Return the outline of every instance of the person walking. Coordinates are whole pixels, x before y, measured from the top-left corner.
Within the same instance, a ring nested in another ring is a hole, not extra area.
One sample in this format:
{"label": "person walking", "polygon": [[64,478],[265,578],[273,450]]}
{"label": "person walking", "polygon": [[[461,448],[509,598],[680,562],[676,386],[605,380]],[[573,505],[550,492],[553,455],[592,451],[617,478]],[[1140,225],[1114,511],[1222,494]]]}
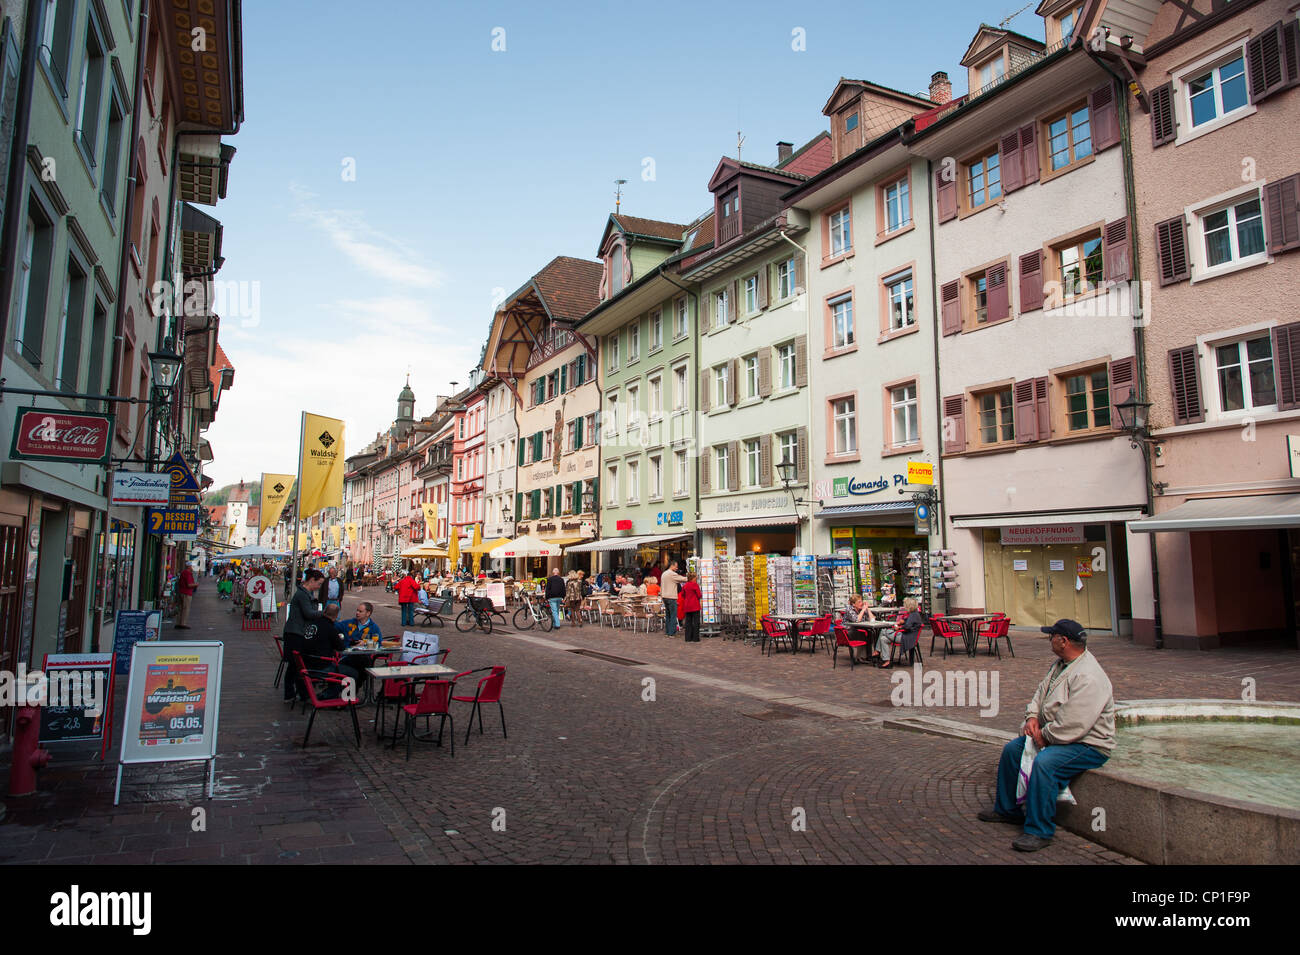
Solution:
{"label": "person walking", "polygon": [[337,567],[331,566],[328,572],[328,577],[322,585],[322,597],[327,609],[330,604],[341,606],[344,589],[343,583],[338,577]]}
{"label": "person walking", "polygon": [[678,618],[684,623],[684,642],[700,642],[699,634],[702,603],[702,593],[696,580],[696,575],[693,571],[687,574],[685,583],[681,585],[678,596],[677,611]]}
{"label": "person walking", "polygon": [[574,570],[569,573],[566,585],[565,602],[571,628],[578,627],[583,596],[583,583],[578,571]]}
{"label": "person walking", "polygon": [[352,588],[354,580],[354,571],[353,567],[350,563],[346,570],[343,580],[344,591],[346,592]]}
{"label": "person walking", "polygon": [[550,606],[554,626],[559,626],[561,619],[561,606],[567,595],[567,586],[565,581],[560,575],[560,568],[556,566],[552,568],[551,576],[547,580],[544,595]]}
{"label": "person walking", "polygon": [[396,587],[401,613],[401,626],[414,626],[414,611],[418,598],[419,585],[407,567],[403,577],[398,582]]}
{"label": "person walking", "polygon": [[303,584],[296,590],[290,602],[288,616],[284,629],[284,652],[290,677],[284,680],[284,700],[292,703],[298,695],[307,695],[300,688],[300,679],[292,652],[304,653],[307,648],[307,636],[309,626],[313,636],[319,627],[327,626],[333,630],[333,623],[317,608],[316,597],[325,576],[319,571],[314,569],[306,572]]}
{"label": "person walking", "polygon": [[675,636],[678,628],[677,607],[679,588],[688,579],[678,572],[678,564],[677,560],[670,560],[668,569],[663,572],[661,579],[661,594],[665,607],[665,632],[667,636]]}
{"label": "person walking", "polygon": [[181,572],[177,583],[178,607],[175,629],[189,629],[188,618],[192,597],[197,588],[197,580],[190,564],[186,563]]}

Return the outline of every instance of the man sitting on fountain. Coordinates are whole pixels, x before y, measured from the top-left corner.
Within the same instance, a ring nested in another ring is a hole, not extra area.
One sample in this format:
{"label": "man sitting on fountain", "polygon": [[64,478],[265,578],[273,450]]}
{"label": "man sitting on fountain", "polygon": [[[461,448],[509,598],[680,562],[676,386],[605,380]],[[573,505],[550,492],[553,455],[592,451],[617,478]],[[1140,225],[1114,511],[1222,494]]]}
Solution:
{"label": "man sitting on fountain", "polygon": [[[1051,636],[1051,649],[1058,658],[1039,685],[1026,710],[1026,721],[1018,738],[1004,745],[1000,760],[994,809],[979,812],[979,820],[1023,826],[1023,834],[1011,844],[1015,850],[1032,853],[1049,845],[1054,835],[1057,797],[1070,780],[1085,770],[1099,767],[1107,761],[1115,743],[1115,711],[1111,682],[1093,655],[1086,649],[1086,632],[1078,622],[1065,618],[1041,630]],[[1032,741],[1028,760],[1025,751]]]}

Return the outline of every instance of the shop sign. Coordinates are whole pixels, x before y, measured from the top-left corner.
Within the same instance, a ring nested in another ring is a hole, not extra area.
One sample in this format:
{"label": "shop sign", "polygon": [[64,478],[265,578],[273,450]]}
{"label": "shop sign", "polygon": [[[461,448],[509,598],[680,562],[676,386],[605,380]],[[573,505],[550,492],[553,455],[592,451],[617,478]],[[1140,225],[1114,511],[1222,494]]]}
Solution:
{"label": "shop sign", "polygon": [[11,459],[21,459],[100,464],[108,465],[114,424],[114,417],[110,414],[71,413],[42,408],[27,407],[18,409],[10,455]]}
{"label": "shop sign", "polygon": [[167,461],[164,465],[164,471],[170,475],[171,483],[170,503],[174,505],[199,505],[199,484],[191,469],[180,453],[176,452]]}
{"label": "shop sign", "polygon": [[715,556],[720,557],[728,557],[728,537],[722,534],[717,534],[714,538],[714,544]]}
{"label": "shop sign", "polygon": [[171,475],[167,473],[158,473],[115,471],[113,477],[111,504],[117,506],[166,505],[169,501],[171,489]]}
{"label": "shop sign", "polygon": [[1300,435],[1288,435],[1287,440],[1288,456],[1290,464],[1290,474],[1292,478],[1300,478]]}
{"label": "shop sign", "polygon": [[634,523],[630,520],[618,520],[616,523],[616,531],[631,531]]}
{"label": "shop sign", "polygon": [[931,506],[925,503],[919,503],[915,506],[914,517],[914,531],[919,536],[929,536],[931,529],[931,517],[932,513]]}
{"label": "shop sign", "polygon": [[1065,525],[1009,526],[1001,528],[1001,546],[1062,544],[1083,543],[1085,539],[1083,524],[1067,524]]}
{"label": "shop sign", "polygon": [[146,528],[148,534],[169,536],[175,539],[197,539],[199,528],[199,511],[195,508],[177,506],[164,509],[148,509],[146,519]]}
{"label": "shop sign", "polygon": [[864,496],[876,494],[896,487],[900,487],[908,483],[908,475],[896,473],[892,477],[892,484],[890,475],[882,474],[878,477],[865,481],[859,481],[851,477],[842,477],[833,479],[833,497],[838,498],[850,496]]}
{"label": "shop sign", "polygon": [[920,462],[908,461],[907,482],[908,484],[929,485],[934,485],[934,464],[927,462]]}
{"label": "shop sign", "polygon": [[722,501],[716,505],[716,515],[739,514],[763,510],[785,510],[789,508],[789,498],[783,495],[771,496],[772,497],[747,499],[736,501]]}
{"label": "shop sign", "polygon": [[659,512],[657,516],[657,525],[662,526],[678,526],[683,524],[684,519],[682,510],[670,512]]}

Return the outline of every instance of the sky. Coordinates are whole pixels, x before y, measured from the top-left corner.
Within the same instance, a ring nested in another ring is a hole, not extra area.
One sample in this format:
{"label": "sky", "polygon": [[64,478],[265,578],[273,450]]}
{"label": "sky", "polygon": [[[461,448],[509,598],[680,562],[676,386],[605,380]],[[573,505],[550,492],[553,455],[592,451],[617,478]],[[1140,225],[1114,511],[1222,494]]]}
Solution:
{"label": "sky", "polygon": [[449,3],[438,0],[245,0],[243,37],[245,122],[236,136],[227,197],[211,210],[224,224],[222,281],[240,294],[223,313],[219,339],[237,372],[207,435],[216,457],[204,467],[217,486],[295,470],[301,411],[345,419],[347,454],[353,454],[390,425],[407,372],[421,417],[477,364],[496,305],[558,254],[593,259],[614,200],[615,179],[624,179],[622,209],[626,214],[685,223],[712,207],[707,182],[722,156],[735,156],[740,131],[742,159],[773,164],[778,140],[801,146],[829,126],[821,110],[842,75],[923,94],[935,70],[948,72],[956,96],[967,91],[960,59],[982,21],[997,24],[1014,13],[1010,28],[1041,39],[1044,31],[1032,4],[932,0],[925,4],[870,2]]}

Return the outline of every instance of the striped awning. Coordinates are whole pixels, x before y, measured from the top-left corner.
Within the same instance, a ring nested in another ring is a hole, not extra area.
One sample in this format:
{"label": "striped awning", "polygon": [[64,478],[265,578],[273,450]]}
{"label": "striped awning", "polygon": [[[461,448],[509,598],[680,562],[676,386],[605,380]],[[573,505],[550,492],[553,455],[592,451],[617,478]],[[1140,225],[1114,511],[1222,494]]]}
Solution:
{"label": "striped awning", "polygon": [[744,527],[757,527],[794,526],[801,523],[801,517],[793,514],[788,515],[752,516],[725,519],[705,520],[697,520],[697,528],[704,530],[722,529]]}
{"label": "striped awning", "polygon": [[916,504],[909,500],[900,500],[896,501],[879,502],[839,505],[822,508],[815,516],[819,519],[834,519],[844,517],[869,516],[888,516],[901,519],[913,514]]}
{"label": "striped awning", "polygon": [[635,549],[641,543],[647,539],[643,536],[629,536],[612,538],[579,544],[566,548],[566,553],[600,552]]}

